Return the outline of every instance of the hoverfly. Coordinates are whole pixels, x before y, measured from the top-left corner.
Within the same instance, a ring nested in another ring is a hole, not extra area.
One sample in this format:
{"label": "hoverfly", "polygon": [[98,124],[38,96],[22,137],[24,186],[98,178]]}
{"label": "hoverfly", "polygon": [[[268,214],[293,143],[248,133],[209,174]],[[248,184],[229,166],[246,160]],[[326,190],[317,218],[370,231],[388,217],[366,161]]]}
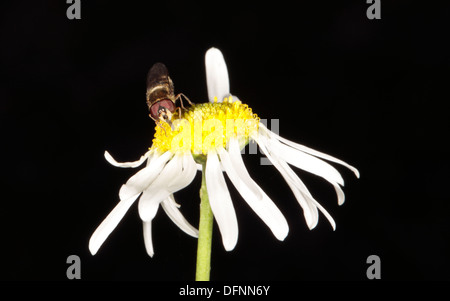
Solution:
{"label": "hoverfly", "polygon": [[[180,118],[181,116],[181,109],[185,109],[182,100],[182,96],[187,100],[190,105],[193,103],[183,94],[181,93],[175,96],[174,91],[174,86],[167,69],[165,65],[161,63],[155,63],[149,71],[147,77],[147,85],[146,100],[150,112],[149,116],[158,124],[163,121],[168,123],[172,128],[172,116],[177,109]],[[180,99],[181,108],[176,106],[176,101]]]}

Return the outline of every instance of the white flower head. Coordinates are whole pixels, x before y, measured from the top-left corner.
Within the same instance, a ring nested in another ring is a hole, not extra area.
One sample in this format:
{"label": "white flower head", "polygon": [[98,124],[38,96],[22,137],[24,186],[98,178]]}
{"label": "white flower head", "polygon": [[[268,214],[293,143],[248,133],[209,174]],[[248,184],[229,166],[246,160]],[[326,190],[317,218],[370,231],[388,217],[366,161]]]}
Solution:
{"label": "white flower head", "polygon": [[233,203],[224,178],[223,170],[244,200],[267,226],[278,240],[284,240],[289,230],[288,223],[273,201],[251,177],[247,171],[241,156],[241,148],[252,139],[257,142],[263,152],[286,181],[302,209],[308,227],[312,229],[317,225],[320,211],[328,220],[334,230],[336,225],[332,217],[315,199],[301,180],[292,169],[291,165],[321,177],[331,184],[336,191],[339,205],[344,203],[344,194],[341,188],[344,184],[343,178],[335,168],[324,160],[343,165],[353,171],[358,178],[359,174],[357,169],[336,158],[283,138],[272,132],[263,125],[249,107],[230,94],[228,71],[222,53],[217,48],[211,48],[206,52],[205,59],[209,103],[194,105],[187,109],[179,119],[174,120],[175,127],[171,127],[166,124],[155,128],[156,132],[152,147],[136,162],[118,163],[105,151],[105,159],[114,166],[136,168],[147,160],[147,166],[140,170],[123,185],[119,193],[120,201],[95,231],[89,242],[89,250],[94,255],[134,202],[139,198],[138,210],[143,223],[144,240],[147,252],[152,257],[154,253],[151,232],[152,222],[160,205],[175,224],[186,233],[194,237],[198,237],[198,230],[188,223],[179,210],[173,194],[190,184],[194,178],[197,170],[196,160],[206,160],[205,177],[210,205],[221,234],[224,247],[227,251],[233,250],[238,240],[238,224]]}

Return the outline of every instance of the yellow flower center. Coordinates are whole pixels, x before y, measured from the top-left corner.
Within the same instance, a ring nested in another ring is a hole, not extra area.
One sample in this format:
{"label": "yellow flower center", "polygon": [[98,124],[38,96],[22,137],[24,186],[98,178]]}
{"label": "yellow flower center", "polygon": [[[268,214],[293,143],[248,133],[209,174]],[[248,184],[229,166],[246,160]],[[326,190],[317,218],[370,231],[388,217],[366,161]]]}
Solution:
{"label": "yellow flower center", "polygon": [[248,143],[250,135],[258,131],[259,117],[255,114],[253,114],[251,108],[239,101],[232,102],[231,97],[221,102],[195,104],[181,112],[181,117],[177,111],[173,112],[172,127],[167,122],[161,122],[155,128],[155,134],[152,147],[160,152],[164,152],[169,150],[174,153],[178,151],[189,151],[195,155],[204,155],[220,146],[225,148],[228,142],[232,138],[237,138],[242,148]]}

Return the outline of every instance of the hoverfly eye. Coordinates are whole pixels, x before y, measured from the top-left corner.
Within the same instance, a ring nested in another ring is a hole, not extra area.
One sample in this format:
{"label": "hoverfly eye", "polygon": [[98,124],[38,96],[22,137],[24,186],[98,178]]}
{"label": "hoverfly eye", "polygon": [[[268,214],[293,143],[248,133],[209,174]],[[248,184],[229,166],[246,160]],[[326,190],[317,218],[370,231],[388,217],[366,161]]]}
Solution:
{"label": "hoverfly eye", "polygon": [[168,99],[165,99],[159,102],[160,107],[164,108],[165,112],[172,112],[176,109],[175,108],[174,102]]}
{"label": "hoverfly eye", "polygon": [[172,112],[175,110],[175,106],[173,102],[168,99],[164,99],[162,100],[152,104],[150,108],[150,114],[154,119],[158,119],[161,114],[167,114],[167,112]]}
{"label": "hoverfly eye", "polygon": [[158,106],[154,104],[154,105],[151,106],[150,111],[150,115],[153,117],[151,118],[157,119],[159,114]]}

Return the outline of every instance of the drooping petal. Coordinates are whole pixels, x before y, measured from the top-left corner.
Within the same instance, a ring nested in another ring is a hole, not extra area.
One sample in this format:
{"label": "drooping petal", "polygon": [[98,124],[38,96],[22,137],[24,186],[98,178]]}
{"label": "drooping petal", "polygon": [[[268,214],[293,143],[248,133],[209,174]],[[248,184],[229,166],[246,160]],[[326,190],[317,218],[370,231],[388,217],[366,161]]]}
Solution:
{"label": "drooping petal", "polygon": [[299,168],[310,172],[320,176],[332,184],[336,192],[338,199],[338,204],[341,205],[345,202],[345,196],[342,190],[339,185],[344,185],[344,182],[339,172],[333,167],[324,161],[298,150],[291,148],[276,141],[275,142],[272,138],[271,143],[274,142],[271,149],[275,151],[276,155],[280,157],[283,160]]}
{"label": "drooping petal", "polygon": [[[203,166],[200,164],[196,163],[196,167],[197,171],[202,171],[203,170]],[[224,171],[223,168],[222,171]]]}
{"label": "drooping petal", "polygon": [[116,227],[126,213],[134,202],[137,199],[138,195],[133,196],[133,197],[120,201],[116,206],[96,229],[90,239],[89,244],[89,249],[92,255],[96,254],[98,250],[110,234]]}
{"label": "drooping petal", "polygon": [[315,211],[314,219],[315,217],[315,222],[310,229],[314,228],[318,224],[319,217],[317,213],[317,209],[319,209],[327,219],[333,229],[336,230],[336,224],[334,220],[331,216],[314,198],[311,194],[308,189],[303,182],[287,164],[281,159],[277,158],[283,171],[287,174],[289,178],[292,182],[296,189],[298,189],[304,197],[310,207],[314,207],[314,213]]}
{"label": "drooping petal", "polygon": [[300,144],[294,142],[284,138],[278,135],[267,129],[264,125],[265,124],[260,123],[258,128],[268,135],[296,149],[310,154],[317,157],[336,163],[340,164],[346,167],[352,171],[356,176],[357,178],[361,177],[359,172],[356,168],[341,160],[329,155],[310,148]]}
{"label": "drooping petal", "polygon": [[[229,143],[229,153],[230,163],[232,164],[233,168],[239,176],[239,180],[244,182],[243,184],[250,189],[255,196],[259,199],[262,199],[262,195],[260,192],[259,186],[253,181],[244,165],[239,147],[239,143],[237,139],[231,139]],[[224,168],[226,171],[225,167]]]}
{"label": "drooping petal", "polygon": [[155,161],[161,156],[157,151],[151,150],[151,154],[148,158],[146,165],[147,166],[152,165],[150,164],[155,164],[154,161]]}
{"label": "drooping petal", "polygon": [[[270,229],[277,239],[282,240],[287,236],[289,229],[287,222],[283,215],[277,207],[272,201],[264,192],[251,178],[243,180],[241,171],[246,167],[242,165],[237,168],[230,157],[232,156],[231,151],[227,152],[223,148],[219,148],[218,151],[221,163],[231,181],[241,195],[248,204]],[[248,186],[249,180],[251,184],[252,189]],[[257,193],[253,192],[256,187]],[[238,154],[240,157],[240,153],[238,149]]]}
{"label": "drooping petal", "polygon": [[332,185],[334,186],[338,199],[338,204],[339,206],[344,204],[345,200],[345,195],[343,191],[339,185],[337,184]]}
{"label": "drooping petal", "polygon": [[117,167],[121,167],[125,168],[129,167],[134,168],[139,166],[148,159],[152,151],[150,150],[144,154],[139,160],[132,162],[118,162],[110,155],[108,151],[105,151],[104,156],[107,161],[112,165]]}
{"label": "drooping petal", "polygon": [[138,208],[140,217],[144,221],[151,221],[154,217],[156,213],[157,209],[159,205],[163,200],[167,199],[172,192],[168,190],[168,184],[174,178],[181,173],[182,169],[182,158],[175,155],[166,165],[163,169],[158,176],[149,186],[143,193],[139,201]]}
{"label": "drooping petal", "polygon": [[119,196],[121,200],[127,199],[140,194],[143,191],[155,180],[167,162],[173,155],[168,151],[156,158],[151,160],[148,165],[137,173],[126,182],[121,188],[119,192]]}
{"label": "drooping petal", "polygon": [[[338,200],[338,205],[342,205],[345,201],[345,197],[344,193],[339,185],[339,184],[343,185],[344,183],[343,182],[339,183],[333,182],[333,178],[324,176],[322,177],[332,184],[334,188],[335,189]],[[295,177],[296,179],[293,181],[297,183],[296,186],[301,187],[303,191],[307,192],[307,194],[314,204],[314,202],[316,202],[309,192],[305,185],[303,183],[293,171],[292,172],[288,172],[294,174],[291,178]],[[285,157],[283,157],[279,159],[285,160],[289,160],[288,163],[291,163],[292,161]],[[297,154],[296,160],[300,160],[302,156]],[[290,168],[286,165],[284,169],[289,169],[290,171]],[[334,220],[329,222],[333,225],[334,224]],[[300,168],[297,164],[292,164],[296,166]],[[339,178],[335,179],[339,181]],[[326,163],[324,162],[322,161],[322,163]],[[313,158],[315,157],[310,157]],[[302,163],[297,163],[300,164]],[[339,176],[340,178],[340,173]]]}
{"label": "drooping petal", "polygon": [[224,97],[228,96],[230,93],[228,73],[226,64],[223,56],[220,50],[213,47],[208,50],[205,55],[205,59],[206,75],[207,83],[208,97],[210,102],[214,102],[214,98],[216,98],[218,102],[222,101]]}
{"label": "drooping petal", "polygon": [[164,200],[161,204],[162,207],[171,220],[183,231],[189,235],[194,237],[198,237],[198,230],[189,223],[181,213],[178,209],[176,202],[175,202],[173,194],[171,194],[168,198]]}
{"label": "drooping petal", "polygon": [[279,157],[290,164],[321,177],[323,178],[332,184],[337,183],[344,186],[344,181],[342,177],[338,171],[332,166],[326,162],[313,156],[281,143],[275,139],[271,139],[271,150]]}
{"label": "drooping petal", "polygon": [[159,204],[171,194],[166,189],[157,189],[152,185],[143,192],[138,204],[138,209],[139,215],[142,221],[147,222],[151,221],[155,216],[159,207]]}
{"label": "drooping petal", "polygon": [[233,250],[237,242],[238,236],[238,227],[236,215],[224,177],[220,167],[220,163],[216,154],[212,152],[208,152],[207,158],[205,174],[207,190],[211,208],[218,225],[222,238],[222,240],[225,250],[229,251]]}
{"label": "drooping petal", "polygon": [[[305,151],[301,148],[309,149],[309,155],[319,155],[318,157],[343,165],[354,171],[355,175],[359,178],[359,173],[357,169],[340,160],[330,156],[308,148],[283,138],[272,132],[265,127],[264,124],[260,124],[260,134],[263,138],[267,136],[271,143],[278,140],[286,142],[288,144],[274,143],[278,145],[282,145],[282,149],[290,148],[291,147],[297,151],[296,153],[291,153],[292,151],[285,152],[284,157],[288,163],[300,168],[301,162],[300,157],[295,154]],[[334,182],[332,178],[328,177],[328,181],[332,184],[335,189],[338,199],[338,205],[342,205],[345,200],[345,195],[339,184],[343,185],[343,178],[341,183],[337,182],[339,181]],[[256,135],[253,137],[254,141],[258,139],[259,135]],[[337,173],[339,172],[330,169],[332,173]],[[339,176],[335,180],[343,177]],[[309,158],[306,158],[302,161],[305,161]]]}
{"label": "drooping petal", "polygon": [[313,202],[316,207],[317,205],[317,207],[327,219],[332,227],[333,231],[336,230],[336,224],[334,220],[330,214],[323,208],[323,206],[314,199],[312,199]]}
{"label": "drooping petal", "polygon": [[313,202],[311,201],[312,197],[303,182],[299,179],[288,165],[270,152],[268,148],[268,142],[267,138],[263,135],[253,136],[253,138],[258,144],[263,152],[284,178],[303,210],[304,217],[306,222],[309,229],[313,229],[317,225],[318,221],[318,214],[317,209]]}
{"label": "drooping petal", "polygon": [[197,166],[190,152],[186,152],[188,153],[178,155],[182,157],[181,163],[182,165],[182,171],[168,183],[168,190],[175,192],[187,186],[192,182],[195,177],[197,170]]}
{"label": "drooping petal", "polygon": [[151,257],[153,257],[154,253],[153,243],[152,240],[152,232],[151,221],[145,222],[144,220],[143,225],[143,230],[144,242],[147,254]]}

